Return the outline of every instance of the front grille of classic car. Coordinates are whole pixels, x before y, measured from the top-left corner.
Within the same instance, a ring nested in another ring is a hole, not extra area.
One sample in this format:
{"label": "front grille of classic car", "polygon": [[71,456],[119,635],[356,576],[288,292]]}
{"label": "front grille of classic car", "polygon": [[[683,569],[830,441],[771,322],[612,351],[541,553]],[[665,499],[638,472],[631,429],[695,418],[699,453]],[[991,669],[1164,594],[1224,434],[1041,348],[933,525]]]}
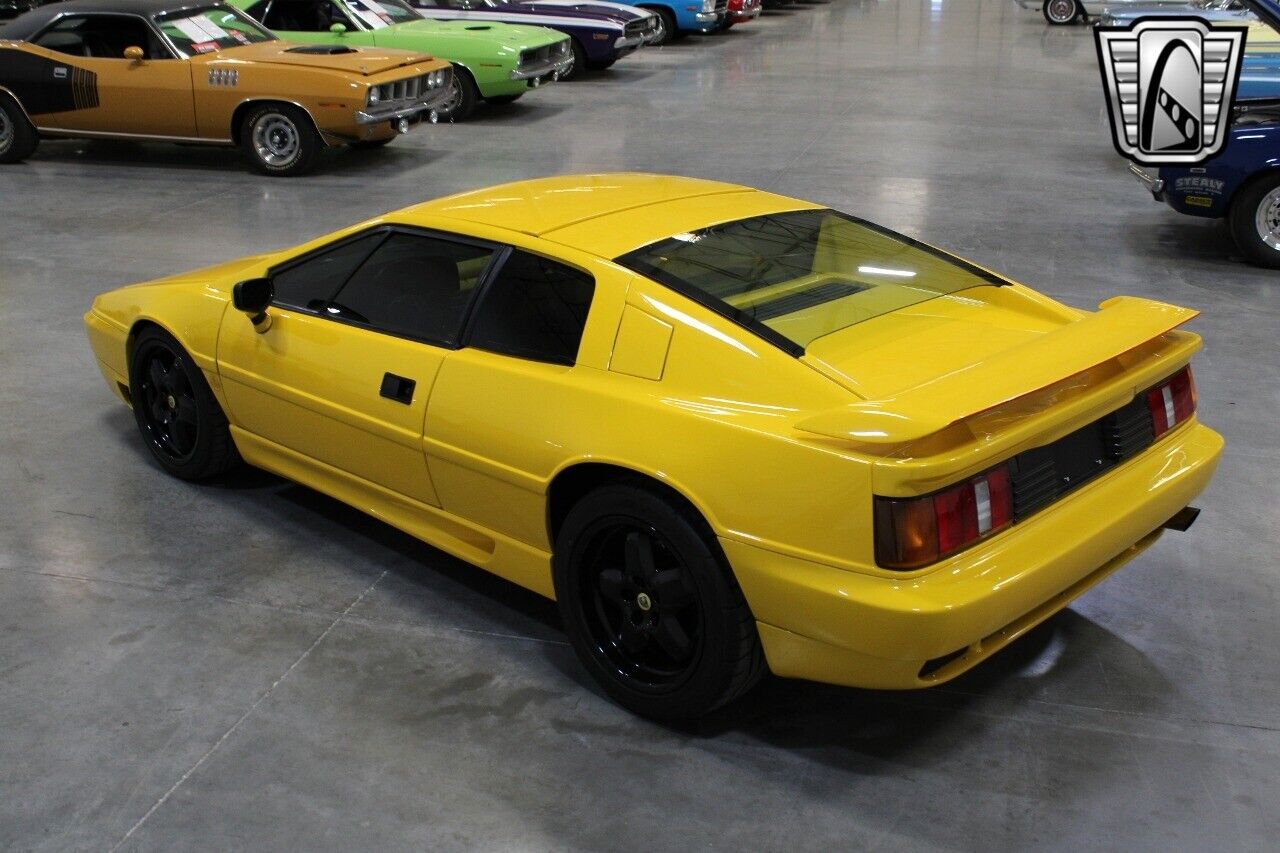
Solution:
{"label": "front grille of classic car", "polygon": [[421,75],[381,84],[372,89],[377,92],[378,100],[369,104],[368,111],[372,114],[392,113],[426,99],[431,92],[440,90],[449,85],[451,69],[445,69],[438,79],[440,82],[433,86],[430,79],[431,75]]}
{"label": "front grille of classic car", "polygon": [[728,0],[716,0],[715,9],[716,12],[724,13],[727,9]]}
{"label": "front grille of classic car", "polygon": [[1045,507],[1099,475],[1140,453],[1153,443],[1155,436],[1151,413],[1144,393],[1138,395],[1126,406],[1048,445],[1024,451],[1010,460],[1013,520],[1018,521]]}
{"label": "front grille of classic car", "polygon": [[629,37],[642,36],[648,33],[652,28],[652,20],[648,18],[642,18],[626,22],[624,26],[624,35]]}
{"label": "front grille of classic car", "polygon": [[523,50],[517,68],[522,71],[528,68],[559,61],[564,58],[569,51],[569,44],[568,39],[541,47]]}

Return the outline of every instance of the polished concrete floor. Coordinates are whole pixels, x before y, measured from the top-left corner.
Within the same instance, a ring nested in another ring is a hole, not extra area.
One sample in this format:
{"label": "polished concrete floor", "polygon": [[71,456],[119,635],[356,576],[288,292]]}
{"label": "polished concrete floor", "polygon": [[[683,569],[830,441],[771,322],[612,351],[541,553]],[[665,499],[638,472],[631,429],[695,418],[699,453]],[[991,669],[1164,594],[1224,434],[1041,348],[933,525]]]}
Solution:
{"label": "polished concrete floor", "polygon": [[[1280,834],[1280,598],[1276,472],[1280,464],[1280,278],[1234,259],[1226,230],[1156,206],[1126,174],[1107,138],[1091,35],[1082,28],[1052,29],[1008,0],[834,0],[774,14],[729,34],[650,50],[582,83],[556,85],[466,125],[426,127],[379,153],[332,155],[313,178],[286,181],[251,176],[233,151],[68,142],[45,144],[28,164],[0,171],[0,849],[855,849],[1271,850]],[[749,698],[699,725],[666,728],[627,716],[587,684],[563,638],[552,606],[313,492],[252,471],[198,488],[164,477],[141,447],[128,412],[101,385],[79,323],[92,295],[107,288],[285,245],[420,199],[514,178],[623,167],[731,179],[829,203],[956,250],[1080,307],[1123,292],[1197,306],[1206,346],[1197,363],[1202,417],[1225,433],[1230,447],[1193,530],[1171,536],[1000,657],[947,686],[917,694],[882,694],[771,680]]]}

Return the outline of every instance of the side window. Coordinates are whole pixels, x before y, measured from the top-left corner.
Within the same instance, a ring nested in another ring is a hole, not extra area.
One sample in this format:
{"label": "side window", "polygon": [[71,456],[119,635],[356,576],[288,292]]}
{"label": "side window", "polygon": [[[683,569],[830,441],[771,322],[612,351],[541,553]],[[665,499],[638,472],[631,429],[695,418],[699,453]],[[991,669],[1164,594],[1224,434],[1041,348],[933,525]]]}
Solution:
{"label": "side window", "polygon": [[171,59],[172,55],[144,20],[136,16],[114,15],[87,15],[63,18],[36,39],[36,44],[47,49],[75,56],[123,59],[127,47],[140,47],[149,59]]}
{"label": "side window", "polygon": [[594,291],[594,279],[587,274],[541,257],[516,250],[496,274],[477,310],[469,345],[495,352],[535,360],[570,365],[575,362]]}
{"label": "side window", "polygon": [[490,248],[464,244],[418,234],[394,232],[360,267],[326,308],[331,315],[380,330],[445,346],[456,346],[471,297],[492,253]]}
{"label": "side window", "polygon": [[376,247],[387,237],[387,231],[376,231],[313,256],[272,276],[275,304],[318,310],[323,309],[347,280]]}
{"label": "side window", "polygon": [[249,12],[251,16],[262,22],[267,28],[289,32],[327,32],[334,23],[342,23],[350,30],[354,28],[348,17],[329,0],[275,0],[268,11],[266,3],[261,3],[251,8]]}

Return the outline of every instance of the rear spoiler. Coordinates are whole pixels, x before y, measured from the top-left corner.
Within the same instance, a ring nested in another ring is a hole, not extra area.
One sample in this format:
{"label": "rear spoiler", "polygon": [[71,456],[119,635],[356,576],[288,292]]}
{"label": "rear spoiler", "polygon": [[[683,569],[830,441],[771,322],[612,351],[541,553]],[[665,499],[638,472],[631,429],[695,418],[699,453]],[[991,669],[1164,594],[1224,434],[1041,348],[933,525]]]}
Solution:
{"label": "rear spoiler", "polygon": [[1198,311],[1135,297],[1121,296],[1100,303],[1099,310],[1037,339],[885,399],[861,401],[800,419],[794,428],[820,436],[873,444],[897,444],[927,437],[961,420],[1039,390],[1127,352],[1193,319]]}

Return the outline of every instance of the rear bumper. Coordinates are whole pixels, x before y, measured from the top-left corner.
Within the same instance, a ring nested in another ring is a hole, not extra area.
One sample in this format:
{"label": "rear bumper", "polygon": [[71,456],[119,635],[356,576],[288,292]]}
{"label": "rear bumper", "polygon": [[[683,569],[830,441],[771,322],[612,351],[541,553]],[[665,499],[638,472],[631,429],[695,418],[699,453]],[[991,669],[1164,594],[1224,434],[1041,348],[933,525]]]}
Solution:
{"label": "rear bumper", "polygon": [[1162,201],[1163,197],[1165,182],[1136,165],[1130,164],[1128,167],[1129,172],[1152,194],[1155,200]]}
{"label": "rear bumper", "polygon": [[950,679],[979,663],[1059,610],[1155,542],[1166,522],[1202,492],[1215,470],[1224,443],[1219,434],[1193,420],[1144,453],[985,544],[942,563],[932,572],[903,579],[855,572],[785,556],[731,539],[720,540],[756,618],[769,666],[778,675],[853,686],[889,689],[924,688]]}

